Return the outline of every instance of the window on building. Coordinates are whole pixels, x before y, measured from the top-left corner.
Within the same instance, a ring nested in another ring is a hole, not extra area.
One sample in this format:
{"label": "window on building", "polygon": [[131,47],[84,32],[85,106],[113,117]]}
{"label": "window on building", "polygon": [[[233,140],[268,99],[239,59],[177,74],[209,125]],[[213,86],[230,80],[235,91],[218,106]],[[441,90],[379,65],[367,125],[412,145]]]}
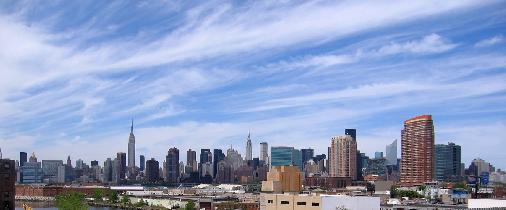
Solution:
{"label": "window on building", "polygon": [[306,202],[297,202],[297,205],[306,205]]}
{"label": "window on building", "polygon": [[312,206],[319,206],[321,204],[317,203],[314,203],[313,201]]}
{"label": "window on building", "polygon": [[281,201],[281,204],[289,204],[289,201]]}
{"label": "window on building", "polygon": [[273,200],[268,200],[268,203],[273,203]]}

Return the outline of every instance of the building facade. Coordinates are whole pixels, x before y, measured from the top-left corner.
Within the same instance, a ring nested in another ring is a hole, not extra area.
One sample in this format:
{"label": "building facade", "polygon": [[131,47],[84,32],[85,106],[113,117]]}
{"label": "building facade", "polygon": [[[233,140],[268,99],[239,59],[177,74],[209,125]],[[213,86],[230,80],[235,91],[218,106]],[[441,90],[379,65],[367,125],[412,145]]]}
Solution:
{"label": "building facade", "polygon": [[186,170],[185,169],[186,173],[195,172],[198,170],[198,165],[196,157],[196,151],[192,151],[190,148],[187,152],[187,158],[186,165],[189,166],[190,171]]}
{"label": "building facade", "polygon": [[404,128],[401,132],[401,175],[400,179],[401,185],[407,186],[420,185],[426,182],[432,181],[434,178],[434,167],[435,163],[434,158],[434,150],[435,152],[434,144],[435,140],[433,120],[431,115],[420,115],[412,118],[404,122]]}
{"label": "building facade", "polygon": [[45,182],[50,183],[55,183],[57,182],[58,172],[58,168],[61,166],[63,166],[63,161],[61,160],[42,160],[42,164],[43,178]]}
{"label": "building facade", "polygon": [[457,145],[453,143],[448,143],[447,145],[443,144],[435,144],[435,174],[436,180],[441,181],[454,181],[456,182],[461,180],[461,146]]}
{"label": "building facade", "polygon": [[387,164],[390,165],[397,165],[397,139],[390,144],[386,145],[386,154]]}
{"label": "building facade", "polygon": [[146,170],[145,179],[149,182],[154,182],[158,181],[160,176],[158,175],[160,174],[159,167],[159,162],[157,161],[153,158],[149,159],[151,160],[146,161],[146,167],[145,172]]}
{"label": "building facade", "polygon": [[278,147],[271,147],[271,166],[296,166],[300,168],[298,169],[302,169],[302,155],[300,151],[300,150],[295,149],[292,147],[288,147],[280,146]]}
{"label": "building facade", "polygon": [[329,170],[330,177],[350,177],[354,180],[357,180],[357,143],[351,135],[344,136],[340,136],[332,137],[331,142],[331,155],[330,159],[331,163]]}
{"label": "building facade", "polygon": [[252,144],[250,133],[248,133],[248,135],[246,143],[246,154],[245,159],[246,161],[251,160],[252,160]]}
{"label": "building facade", "polygon": [[263,164],[269,165],[269,158],[268,143],[266,142],[261,142],[260,145],[260,156],[259,154],[260,161],[262,161],[265,163]]}
{"label": "building facade", "polygon": [[213,152],[213,177],[216,177],[216,175],[218,171],[218,166],[219,162],[225,159],[225,155],[221,149],[214,149]]}
{"label": "building facade", "polygon": [[129,175],[132,176],[134,172],[136,155],[135,154],[135,136],[133,132],[133,121],[132,119],[131,130],[128,142],[128,167]]}
{"label": "building facade", "polygon": [[0,209],[4,210],[15,210],[15,193],[16,171],[16,165],[14,160],[0,159]]}
{"label": "building facade", "polygon": [[179,168],[179,150],[176,148],[171,148],[168,150],[168,154],[166,157],[167,170],[166,175],[166,181],[173,183],[177,183],[179,180],[179,173],[180,175]]}

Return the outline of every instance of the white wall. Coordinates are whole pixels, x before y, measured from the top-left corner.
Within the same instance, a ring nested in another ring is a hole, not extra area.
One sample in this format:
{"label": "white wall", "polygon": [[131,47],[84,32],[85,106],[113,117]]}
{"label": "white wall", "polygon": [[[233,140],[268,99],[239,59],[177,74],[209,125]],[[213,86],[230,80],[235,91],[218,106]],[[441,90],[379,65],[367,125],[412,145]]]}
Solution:
{"label": "white wall", "polygon": [[506,207],[506,200],[488,199],[469,199],[468,202],[468,208],[489,208]]}
{"label": "white wall", "polygon": [[347,196],[337,195],[321,195],[322,203],[322,210],[336,210],[337,207],[343,207],[349,210],[380,210],[380,198],[378,197]]}

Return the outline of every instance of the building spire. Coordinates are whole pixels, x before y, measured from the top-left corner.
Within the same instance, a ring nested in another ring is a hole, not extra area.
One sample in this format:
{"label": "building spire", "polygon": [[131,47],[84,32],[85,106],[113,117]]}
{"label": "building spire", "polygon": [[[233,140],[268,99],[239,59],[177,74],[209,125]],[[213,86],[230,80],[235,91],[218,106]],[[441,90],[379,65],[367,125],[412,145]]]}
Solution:
{"label": "building spire", "polygon": [[133,133],[133,119],[132,117],[131,126],[131,133]]}

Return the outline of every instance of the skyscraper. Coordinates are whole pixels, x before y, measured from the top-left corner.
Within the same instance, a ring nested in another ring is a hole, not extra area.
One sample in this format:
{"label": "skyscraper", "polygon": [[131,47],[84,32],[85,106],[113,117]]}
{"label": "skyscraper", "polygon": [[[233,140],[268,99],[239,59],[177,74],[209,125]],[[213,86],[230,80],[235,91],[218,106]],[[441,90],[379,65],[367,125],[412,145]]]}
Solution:
{"label": "skyscraper", "polygon": [[216,175],[218,171],[218,165],[220,161],[224,160],[225,156],[225,155],[221,149],[214,149],[213,152],[214,159],[213,164],[213,177],[216,177]]}
{"label": "skyscraper", "polygon": [[38,162],[37,159],[37,157],[36,157],[34,152],[33,152],[29,159],[30,164],[31,163],[35,163]]}
{"label": "skyscraper", "polygon": [[301,149],[301,153],[302,165],[304,165],[307,161],[311,160],[314,156],[314,149],[309,148],[307,149]]}
{"label": "skyscraper", "polygon": [[286,147],[281,146],[277,147],[271,147],[271,166],[288,166],[293,165],[292,156],[292,155],[294,148],[292,147]]}
{"label": "skyscraper", "polygon": [[269,164],[269,160],[268,143],[266,142],[261,142],[260,145],[260,161],[262,161],[266,164],[268,165]]}
{"label": "skyscraper", "polygon": [[103,178],[102,182],[105,183],[107,183],[112,182],[113,174],[113,160],[112,162],[111,158],[107,158],[107,159],[104,163],[103,174]]}
{"label": "skyscraper", "polygon": [[[331,142],[331,155],[330,176],[333,177],[351,177],[353,181],[357,179],[357,164],[356,160],[357,156],[357,143],[354,138],[351,135],[341,136],[332,137]],[[346,130],[351,130],[350,128]]]}
{"label": "skyscraper", "polygon": [[432,117],[431,115],[420,115],[404,121],[404,128],[401,132],[401,175],[400,179],[401,185],[410,186],[421,184],[425,182],[432,181],[434,177],[434,140],[435,142],[434,133],[434,127]]}
{"label": "skyscraper", "polygon": [[55,183],[59,180],[57,180],[58,172],[58,168],[61,166],[63,166],[63,161],[61,160],[42,160],[42,165],[43,179],[47,179],[49,183]]}
{"label": "skyscraper", "polygon": [[441,181],[450,181],[455,182],[460,181],[461,175],[461,147],[453,143],[448,143],[448,145],[442,144],[435,144],[435,172],[436,180]]}
{"label": "skyscraper", "polygon": [[250,136],[250,133],[248,133],[248,135],[246,143],[246,161],[251,160],[252,160],[252,144]]}
{"label": "skyscraper", "polygon": [[179,173],[180,175],[179,168],[179,151],[178,149],[174,147],[175,148],[171,148],[168,150],[168,154],[166,157],[167,170],[166,175],[167,173],[167,181],[172,182],[170,183],[175,183],[179,181]]}
{"label": "skyscraper", "polygon": [[383,158],[383,152],[381,152],[377,151],[376,153],[375,151],[375,159]]}
{"label": "skyscraper", "polygon": [[352,137],[354,141],[358,140],[356,138],[356,129],[345,129],[345,135],[348,135]]}
{"label": "skyscraper", "polygon": [[145,179],[150,182],[155,182],[159,180],[159,162],[157,161],[153,158],[149,159],[151,160],[146,161],[146,168]]}
{"label": "skyscraper", "polygon": [[144,155],[140,155],[140,171],[144,171],[145,167],[145,156]]}
{"label": "skyscraper", "polygon": [[27,153],[25,152],[20,152],[20,166],[23,166],[27,161]]}
{"label": "skyscraper", "polygon": [[67,159],[67,166],[72,167],[72,162],[71,161],[70,154]]}
{"label": "skyscraper", "polygon": [[5,210],[15,210],[14,200],[15,202],[15,188],[16,174],[15,161],[6,159],[0,159],[0,177],[2,177],[0,180],[0,193],[1,191],[0,200],[0,209]]}
{"label": "skyscraper", "polygon": [[135,151],[135,136],[133,133],[133,121],[132,119],[131,129],[130,136],[129,134],[128,149],[128,167],[130,170],[131,172],[135,167],[135,158],[136,160]]}
{"label": "skyscraper", "polygon": [[119,166],[118,171],[119,175],[118,173],[120,179],[124,179],[125,178],[127,166],[126,165],[126,153],[120,152],[117,153],[117,158]]}
{"label": "skyscraper", "polygon": [[198,166],[196,158],[196,151],[192,151],[190,148],[187,152],[187,161],[186,163],[189,168],[191,168],[191,172],[196,172],[198,170]]}
{"label": "skyscraper", "polygon": [[397,139],[390,144],[386,145],[386,153],[387,165],[397,165]]}
{"label": "skyscraper", "polygon": [[211,164],[212,160],[212,154],[210,149],[201,149],[200,158],[200,162],[201,164],[210,162]]}

